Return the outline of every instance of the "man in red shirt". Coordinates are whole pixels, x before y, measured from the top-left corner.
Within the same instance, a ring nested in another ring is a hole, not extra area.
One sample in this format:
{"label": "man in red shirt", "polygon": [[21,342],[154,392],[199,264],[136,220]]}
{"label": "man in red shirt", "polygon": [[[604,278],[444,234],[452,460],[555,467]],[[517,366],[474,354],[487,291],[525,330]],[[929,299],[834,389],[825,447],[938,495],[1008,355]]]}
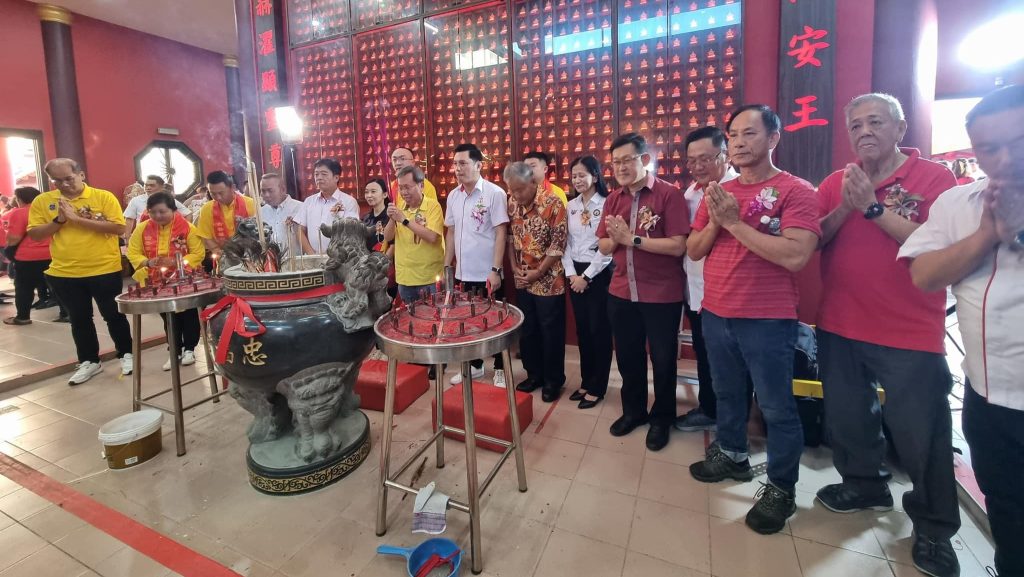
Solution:
{"label": "man in red shirt", "polygon": [[804,435],[791,387],[797,326],[797,292],[795,273],[804,267],[817,246],[820,231],[814,189],[809,183],[775,167],[770,157],[780,138],[780,118],[765,105],[745,105],[733,113],[727,126],[729,158],[741,176],[723,184],[709,182],[687,243],[687,252],[693,260],[708,258],[704,266],[705,291],[702,322],[717,400],[717,439],[704,460],[689,466],[692,477],[703,482],[715,482],[730,478],[747,482],[754,477],[748,461],[747,428],[747,375],[751,378],[769,433],[767,441],[767,483],[759,493],[760,498],[745,518],[747,525],[760,534],[778,533],[796,509],[794,499]]}
{"label": "man in red shirt", "polygon": [[[890,475],[882,463],[887,447],[882,430],[883,416],[905,471],[913,482],[913,489],[904,495],[902,505],[914,524],[914,565],[931,576],[959,575],[959,565],[949,540],[961,527],[952,461],[952,425],[948,399],[952,383],[944,352],[946,291],[924,292],[914,286],[906,263],[896,260],[901,245],[928,217],[930,207],[941,193],[957,185],[954,175],[942,165],[920,158],[919,150],[897,146],[908,128],[899,101],[886,94],[867,94],[854,98],[845,109],[849,138],[859,161],[829,175],[819,187],[822,240],[821,265],[824,297],[819,314],[818,340],[825,409],[834,462],[843,482],[822,487],[816,499],[832,511],[844,513],[867,509],[889,511],[894,503],[886,482]],[[882,413],[876,389],[879,384],[885,391],[886,403]]]}
{"label": "man in red shirt", "polygon": [[[610,283],[608,309],[615,342],[616,359],[622,380],[623,415],[610,426],[612,436],[623,436],[645,423],[650,423],[645,445],[652,451],[661,450],[667,443],[676,414],[675,390],[676,386],[677,333],[681,317],[684,292],[684,279],[679,258],[685,253],[690,220],[685,199],[677,187],[658,178],[647,169],[652,159],[645,140],[640,134],[630,133],[616,138],[610,148],[615,179],[622,188],[610,194],[606,201],[604,214],[596,232],[600,253],[613,256],[614,273]],[[647,401],[647,349],[650,353],[654,377],[655,401],[649,412]]]}

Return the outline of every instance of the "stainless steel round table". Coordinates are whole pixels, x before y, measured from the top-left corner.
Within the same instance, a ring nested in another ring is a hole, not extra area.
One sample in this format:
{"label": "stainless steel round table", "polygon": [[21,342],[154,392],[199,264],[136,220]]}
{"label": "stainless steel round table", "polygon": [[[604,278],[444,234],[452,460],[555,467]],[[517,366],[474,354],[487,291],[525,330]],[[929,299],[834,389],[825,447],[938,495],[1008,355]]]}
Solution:
{"label": "stainless steel round table", "polygon": [[[181,295],[162,296],[159,289],[150,295],[151,289],[134,287],[116,298],[119,311],[132,316],[133,350],[133,393],[132,410],[137,411],[143,406],[161,410],[174,416],[177,455],[182,457],[186,452],[184,429],[184,412],[208,401],[219,402],[219,397],[227,392],[217,390],[216,375],[205,323],[201,323],[201,344],[204,350],[207,372],[185,382],[181,382],[178,337],[180,329],[175,314],[194,309],[202,309],[218,300],[224,295],[218,284],[217,287]],[[166,318],[166,330],[171,362],[171,387],[144,397],[141,390],[142,380],[141,327],[143,314],[154,314],[169,313]],[[183,407],[182,386],[208,378],[211,395]],[[150,401],[169,392],[172,396],[173,408],[168,408]]]}

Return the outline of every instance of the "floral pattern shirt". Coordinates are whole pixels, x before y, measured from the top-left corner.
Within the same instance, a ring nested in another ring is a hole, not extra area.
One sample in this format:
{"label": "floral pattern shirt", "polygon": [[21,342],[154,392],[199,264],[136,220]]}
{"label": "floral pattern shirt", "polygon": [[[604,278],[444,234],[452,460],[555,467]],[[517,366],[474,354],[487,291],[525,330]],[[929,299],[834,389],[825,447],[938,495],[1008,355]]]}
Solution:
{"label": "floral pattern shirt", "polygon": [[510,195],[508,210],[510,217],[513,252],[511,256],[518,267],[533,270],[539,269],[545,257],[560,257],[541,278],[529,285],[526,289],[529,293],[539,296],[556,296],[565,294],[565,273],[561,258],[565,251],[568,233],[567,215],[565,207],[557,196],[539,191],[532,205],[522,206]]}

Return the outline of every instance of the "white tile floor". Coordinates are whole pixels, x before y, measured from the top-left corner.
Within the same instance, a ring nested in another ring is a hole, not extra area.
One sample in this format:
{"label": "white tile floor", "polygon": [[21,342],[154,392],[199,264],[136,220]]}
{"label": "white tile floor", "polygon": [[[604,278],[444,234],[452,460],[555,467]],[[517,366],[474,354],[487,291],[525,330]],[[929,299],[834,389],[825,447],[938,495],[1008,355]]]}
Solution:
{"label": "white tile floor", "polygon": [[[799,510],[782,533],[767,537],[754,534],[741,523],[759,486],[756,482],[707,485],[692,480],[685,467],[703,455],[705,435],[673,432],[669,446],[658,454],[645,450],[643,429],[623,438],[610,437],[608,427],[621,410],[615,388],[600,406],[581,412],[563,396],[542,428],[537,427],[551,406],[534,399],[535,419],[525,436],[529,492],[516,492],[514,468],[506,465],[484,498],[483,537],[485,575],[515,577],[592,576],[846,577],[919,575],[910,564],[910,522],[898,505],[907,484],[899,476],[891,483],[898,510],[888,513],[831,514],[813,503],[814,490],[837,479],[827,449],[805,451],[797,500]],[[388,534],[378,539],[373,533],[381,414],[369,410],[374,453],[355,473],[329,488],[299,497],[271,497],[254,492],[247,483],[244,456],[249,415],[230,399],[202,406],[186,414],[187,456],[175,457],[171,420],[164,420],[164,451],[150,462],[126,471],[107,471],[96,436],[99,425],[130,410],[130,378],[120,378],[111,362],[100,375],[80,387],[68,388],[65,375],[12,392],[0,405],[0,451],[245,576],[282,577],[342,575],[351,577],[396,576],[405,574],[402,560],[374,554],[377,544],[414,545],[425,537],[410,533],[412,500],[390,499]],[[162,577],[176,573],[0,475],[0,576],[65,577],[82,575]],[[954,541],[965,577],[984,577],[994,555],[990,544],[965,513],[964,526]],[[396,419],[393,453],[397,460],[430,434],[430,398],[426,394]],[[421,484],[437,479],[440,491],[465,498],[464,445],[448,441],[448,466],[435,469],[431,450]],[[165,386],[169,374],[159,371],[165,352],[155,349],[144,353],[146,389]],[[446,536],[468,547],[468,519],[452,511]],[[574,348],[568,348],[570,384],[578,379]],[[692,405],[692,390],[680,387],[680,412]],[[495,453],[479,452],[481,471],[495,461]],[[198,383],[187,388],[187,400],[204,394]],[[756,441],[754,462],[765,459]],[[204,370],[201,362],[184,373]]]}

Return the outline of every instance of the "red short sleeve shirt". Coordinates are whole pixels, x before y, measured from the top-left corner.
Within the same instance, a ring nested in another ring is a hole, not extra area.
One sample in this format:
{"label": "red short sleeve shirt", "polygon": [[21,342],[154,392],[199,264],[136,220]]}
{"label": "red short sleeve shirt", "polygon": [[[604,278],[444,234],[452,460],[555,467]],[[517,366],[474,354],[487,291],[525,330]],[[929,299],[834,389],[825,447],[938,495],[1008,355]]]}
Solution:
{"label": "red short sleeve shirt", "polygon": [[[704,269],[705,291],[703,307],[718,316],[729,318],[769,319],[797,319],[798,292],[795,274],[758,256],[743,245],[730,233],[724,229],[719,232],[711,251],[706,258]],[[784,229],[797,228],[811,231],[820,236],[818,205],[813,187],[807,182],[786,172],[781,172],[768,180],[753,184],[742,184],[738,178],[722,184],[722,188],[735,196],[740,206],[740,218],[748,225],[763,233],[780,235]],[[710,222],[705,202],[701,204],[693,225],[693,230],[702,230]]]}
{"label": "red short sleeve shirt", "polygon": [[[682,192],[679,188],[650,174],[646,186],[633,195],[625,188],[613,192],[608,196],[596,234],[598,238],[608,238],[605,219],[610,215],[618,215],[630,224],[635,235],[647,238],[665,238],[688,235],[690,228],[687,204]],[[658,303],[671,303],[684,301],[684,275],[680,257],[654,254],[634,247],[619,245],[613,253],[614,272],[610,284],[609,293],[617,297],[635,302]]]}
{"label": "red short sleeve shirt", "polygon": [[6,232],[22,237],[15,254],[15,259],[23,261],[33,261],[50,260],[51,256],[49,248],[50,238],[40,241],[34,240],[27,236],[27,227],[29,207],[25,206],[14,209],[3,216],[3,228]]}
{"label": "red short sleeve shirt", "polygon": [[[821,252],[821,267],[824,298],[820,307],[818,325],[823,329],[847,338],[896,348],[944,354],[946,291],[923,292],[912,284],[907,262],[896,260],[901,245],[873,222],[853,212]],[[923,223],[927,218],[931,205],[940,194],[956,185],[956,180],[951,171],[939,164],[921,158],[918,149],[903,148],[902,152],[910,157],[893,174],[876,188],[876,198],[889,210],[916,223]],[[842,169],[827,177],[819,187],[820,213],[823,218],[842,203]]]}

